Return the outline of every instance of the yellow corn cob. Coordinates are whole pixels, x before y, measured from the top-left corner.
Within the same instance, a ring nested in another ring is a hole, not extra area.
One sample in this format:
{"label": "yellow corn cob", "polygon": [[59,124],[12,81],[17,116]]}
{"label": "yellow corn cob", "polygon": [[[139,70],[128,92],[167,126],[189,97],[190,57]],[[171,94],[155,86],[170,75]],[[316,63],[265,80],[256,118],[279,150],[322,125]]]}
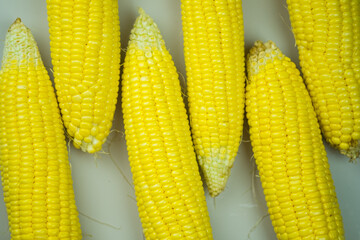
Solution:
{"label": "yellow corn cob", "polygon": [[301,68],[317,114],[324,137],[330,144],[352,159],[358,158],[360,151],[359,141],[360,137],[360,7],[359,0],[287,0],[290,18],[298,49]]}
{"label": "yellow corn cob", "polygon": [[187,116],[181,93],[177,72],[171,57],[166,48],[160,32],[153,20],[140,9],[140,14],[135,23],[131,33],[124,64],[124,70],[122,84],[122,106],[127,146],[137,201],[139,214],[146,239],[212,239],[212,235],[208,212],[202,183],[192,143]]}
{"label": "yellow corn cob", "polygon": [[4,199],[7,209],[11,236],[13,240],[38,239],[54,240],[59,239],[81,239],[81,231],[75,201],[63,127],[53,87],[47,72],[43,64],[35,41],[30,31],[18,18],[9,29],[6,37],[0,79],[0,168],[4,193]]}
{"label": "yellow corn cob", "polygon": [[68,133],[73,140],[74,146],[90,153],[96,152],[100,150],[110,131],[117,100],[120,62],[120,32],[117,0],[85,0],[81,1],[69,0],[47,0],[47,4],[50,39],[50,46],[54,75],[55,86],[64,124]]}
{"label": "yellow corn cob", "polygon": [[251,50],[247,60],[248,80],[246,91],[246,110],[250,131],[250,137],[256,162],[259,172],[271,220],[278,238],[283,239],[344,239],[344,234],[341,215],[321,134],[312,103],[299,72],[289,58],[283,55],[273,42],[262,43],[258,41]]}
{"label": "yellow corn cob", "polygon": [[232,166],[237,153],[243,128],[244,106],[245,67],[244,52],[244,37],[242,11],[242,0],[236,0],[205,0],[201,1],[181,0],[184,41],[184,53],[185,57],[190,120],[192,135],[198,160],[211,196],[215,197],[224,190]]}

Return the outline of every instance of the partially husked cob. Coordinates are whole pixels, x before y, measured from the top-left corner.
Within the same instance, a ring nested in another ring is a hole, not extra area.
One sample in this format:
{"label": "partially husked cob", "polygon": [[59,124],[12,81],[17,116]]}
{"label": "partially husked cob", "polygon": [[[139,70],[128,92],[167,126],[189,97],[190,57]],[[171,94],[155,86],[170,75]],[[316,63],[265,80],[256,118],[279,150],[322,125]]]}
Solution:
{"label": "partially husked cob", "polygon": [[64,124],[76,148],[80,148],[84,151],[91,153],[99,151],[106,140],[111,128],[117,101],[120,70],[120,30],[117,0],[86,0],[82,1],[70,0],[47,0],[47,5],[50,39],[50,46],[55,86]]}
{"label": "partially husked cob", "polygon": [[146,239],[212,239],[212,232],[202,183],[191,138],[187,116],[183,100],[181,96],[181,90],[176,69],[158,28],[151,18],[140,9],[140,15],[137,19],[131,32],[125,59],[122,83],[122,106],[126,140],[139,214]]}
{"label": "partially husked cob", "polygon": [[324,137],[332,146],[338,149],[353,160],[360,155],[360,147],[359,143],[360,137],[360,4],[359,0],[287,0],[288,7],[292,28],[299,53],[300,65],[317,114]]}
{"label": "partially husked cob", "polygon": [[10,27],[6,36],[2,66],[0,73],[0,171],[11,236],[12,240],[39,239],[45,239],[52,240],[59,239],[76,240],[81,239],[81,232],[77,209],[75,203],[70,167],[64,131],[57,102],[52,84],[43,63],[36,43],[30,31],[18,18]]}
{"label": "partially husked cob", "polygon": [[246,112],[250,129],[250,138],[252,146],[271,220],[278,239],[344,239],[344,233],[342,220],[325,149],[323,143],[319,126],[311,100],[299,72],[289,58],[283,55],[273,42],[262,43],[258,40],[250,51],[247,61],[248,80],[246,90]]}
{"label": "partially husked cob", "polygon": [[187,88],[191,130],[198,161],[204,176],[210,195],[214,197],[221,193],[225,187],[238,150],[243,129],[245,80],[244,37],[242,6],[242,0],[204,0],[200,1],[182,0],[181,3],[184,40],[184,51],[186,68]]}

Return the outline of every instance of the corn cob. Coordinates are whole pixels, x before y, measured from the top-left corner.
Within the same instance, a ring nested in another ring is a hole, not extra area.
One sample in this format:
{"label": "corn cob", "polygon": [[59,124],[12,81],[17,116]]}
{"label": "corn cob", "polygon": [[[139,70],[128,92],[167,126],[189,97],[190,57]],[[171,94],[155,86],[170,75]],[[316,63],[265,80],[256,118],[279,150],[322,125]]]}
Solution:
{"label": "corn cob", "polygon": [[245,80],[244,37],[242,10],[242,0],[221,0],[217,1],[209,0],[197,1],[181,0],[184,41],[184,50],[186,69],[190,122],[197,158],[205,179],[210,195],[214,197],[221,193],[225,187],[238,150],[243,129]]}
{"label": "corn cob", "polygon": [[77,209],[75,203],[74,194],[63,127],[53,87],[47,72],[42,62],[40,54],[35,41],[30,31],[18,18],[10,27],[6,36],[2,66],[0,73],[0,168],[4,193],[4,199],[7,210],[11,236],[13,240],[38,239],[46,239],[50,240],[61,239],[81,239],[81,232]]}
{"label": "corn cob", "polygon": [[64,124],[68,133],[73,140],[74,146],[90,153],[96,152],[100,150],[108,135],[111,128],[118,95],[120,60],[120,31],[117,0],[86,0],[82,1],[68,0],[47,0],[47,4],[50,39],[50,46],[53,68],[55,86]]}
{"label": "corn cob", "polygon": [[360,7],[359,0],[287,0],[292,28],[298,49],[301,68],[320,123],[321,129],[326,141],[346,155],[352,160],[359,156],[360,150],[359,142],[360,136],[360,18]]}
{"label": "corn cob", "polygon": [[122,86],[122,106],[127,146],[139,213],[146,239],[212,239],[212,235],[208,212],[202,183],[191,139],[191,135],[176,69],[157,26],[153,21],[141,8],[139,14],[131,32],[125,59]]}
{"label": "corn cob", "polygon": [[247,57],[248,80],[246,90],[246,112],[250,129],[250,137],[252,146],[271,220],[278,239],[344,239],[344,233],[340,211],[319,126],[311,100],[299,72],[289,58],[283,55],[273,42],[264,43],[257,41]]}

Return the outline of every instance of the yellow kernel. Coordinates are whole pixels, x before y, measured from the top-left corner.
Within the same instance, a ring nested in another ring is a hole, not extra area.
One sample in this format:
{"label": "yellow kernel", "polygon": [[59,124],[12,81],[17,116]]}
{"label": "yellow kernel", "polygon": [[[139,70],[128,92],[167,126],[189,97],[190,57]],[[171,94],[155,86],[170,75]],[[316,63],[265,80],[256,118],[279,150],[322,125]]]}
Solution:
{"label": "yellow kernel", "polygon": [[81,95],[73,95],[72,98],[72,102],[77,103],[81,103],[82,99]]}
{"label": "yellow kernel", "polygon": [[79,112],[71,112],[70,118],[71,117],[73,119],[81,119],[81,113]]}
{"label": "yellow kernel", "polygon": [[74,136],[75,138],[75,139],[79,140],[83,140],[84,136],[83,138],[83,134],[82,136],[79,131],[77,131]]}
{"label": "yellow kernel", "polygon": [[332,144],[338,145],[341,144],[341,140],[337,137],[332,137],[331,140]]}
{"label": "yellow kernel", "polygon": [[342,150],[348,150],[350,146],[349,145],[348,143],[342,142],[339,144],[339,148]]}

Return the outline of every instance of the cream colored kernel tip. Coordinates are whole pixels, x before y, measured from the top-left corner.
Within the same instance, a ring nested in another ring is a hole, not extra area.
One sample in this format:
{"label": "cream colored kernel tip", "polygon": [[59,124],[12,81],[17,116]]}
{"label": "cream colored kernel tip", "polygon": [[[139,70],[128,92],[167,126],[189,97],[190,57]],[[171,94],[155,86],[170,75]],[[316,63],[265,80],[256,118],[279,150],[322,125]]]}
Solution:
{"label": "cream colored kernel tip", "polygon": [[130,36],[129,45],[134,44],[140,49],[146,51],[153,49],[151,48],[156,48],[160,50],[165,44],[157,25],[150,16],[146,14],[142,8],[139,8],[139,15],[135,22],[132,30]]}
{"label": "cream colored kernel tip", "polygon": [[20,62],[24,64],[30,61],[36,64],[42,63],[39,50],[36,42],[29,28],[24,25],[20,18],[17,18],[14,22],[9,28],[5,38],[5,44],[3,53],[2,66],[5,67],[9,62],[14,60],[20,63]]}
{"label": "cream colored kernel tip", "polygon": [[270,40],[265,43],[261,41],[256,41],[253,46],[250,50],[248,55],[247,56],[247,64],[248,74],[250,75],[254,75],[258,73],[262,67],[266,65],[267,63],[272,61],[276,58],[278,59],[282,59],[285,57],[278,47],[276,46],[274,42]]}

